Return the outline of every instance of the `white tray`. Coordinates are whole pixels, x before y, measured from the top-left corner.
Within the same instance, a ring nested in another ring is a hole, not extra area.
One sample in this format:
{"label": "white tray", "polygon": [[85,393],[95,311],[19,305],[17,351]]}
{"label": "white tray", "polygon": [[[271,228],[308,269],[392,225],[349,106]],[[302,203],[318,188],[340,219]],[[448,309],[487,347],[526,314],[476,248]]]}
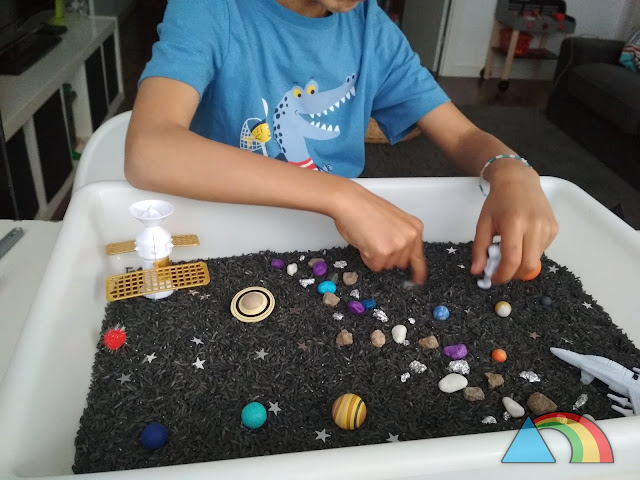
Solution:
{"label": "white tray", "polygon": [[[104,277],[138,264],[135,254],[107,257],[104,252],[106,244],[133,238],[140,230],[140,224],[127,213],[128,206],[139,199],[160,198],[173,202],[176,211],[162,225],[173,234],[197,233],[202,246],[174,250],[173,260],[227,256],[267,249],[278,251],[317,249],[345,245],[330,219],[316,214],[270,208],[207,203],[137,191],[124,182],[105,182],[87,185],[74,194],[46,272],[0,392],[0,479],[53,477],[70,479],[76,433],[89,389],[91,371],[105,309]],[[94,475],[87,478],[140,479],[289,479],[312,478],[351,479],[426,478],[447,478],[473,470],[474,479],[516,475],[521,479],[550,475],[554,478],[613,478],[626,472],[640,472],[640,416],[598,422],[612,445],[615,464],[569,465],[570,445],[558,431],[541,431],[556,460],[556,464],[500,464],[515,435],[515,431],[452,437],[205,463]],[[640,271],[640,235],[572,183],[552,178],[543,178],[543,185],[560,224],[560,233],[546,254],[581,277],[585,288],[639,346],[640,344],[640,306],[637,276]],[[425,221],[425,241],[472,241],[482,200],[475,179],[467,178],[415,179],[366,179],[358,182]]]}

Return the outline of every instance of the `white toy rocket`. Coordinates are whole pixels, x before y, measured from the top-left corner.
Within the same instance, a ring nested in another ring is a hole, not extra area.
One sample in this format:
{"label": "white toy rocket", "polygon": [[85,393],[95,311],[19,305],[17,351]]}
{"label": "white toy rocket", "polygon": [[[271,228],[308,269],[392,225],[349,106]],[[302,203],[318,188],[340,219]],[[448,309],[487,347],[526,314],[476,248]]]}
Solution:
{"label": "white toy rocket", "polygon": [[625,416],[640,415],[640,369],[636,368],[632,371],[617,363],[604,357],[579,354],[568,350],[557,348],[550,348],[551,352],[560,359],[576,367],[581,369],[581,382],[588,385],[596,378],[607,384],[611,390],[624,396],[620,397],[610,394],[606,395],[611,399],[621,405],[612,405],[612,408]]}

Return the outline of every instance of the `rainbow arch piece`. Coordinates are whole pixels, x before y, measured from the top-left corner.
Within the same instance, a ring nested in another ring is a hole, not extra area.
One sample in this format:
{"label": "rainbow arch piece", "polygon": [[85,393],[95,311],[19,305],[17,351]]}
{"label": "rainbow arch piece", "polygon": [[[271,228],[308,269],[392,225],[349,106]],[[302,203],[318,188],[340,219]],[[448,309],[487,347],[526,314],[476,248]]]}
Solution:
{"label": "rainbow arch piece", "polygon": [[613,463],[613,453],[609,442],[607,438],[600,428],[587,418],[572,413],[562,412],[555,412],[538,417],[533,422],[537,429],[553,429],[559,431],[565,435],[571,444],[572,450],[571,463]]}

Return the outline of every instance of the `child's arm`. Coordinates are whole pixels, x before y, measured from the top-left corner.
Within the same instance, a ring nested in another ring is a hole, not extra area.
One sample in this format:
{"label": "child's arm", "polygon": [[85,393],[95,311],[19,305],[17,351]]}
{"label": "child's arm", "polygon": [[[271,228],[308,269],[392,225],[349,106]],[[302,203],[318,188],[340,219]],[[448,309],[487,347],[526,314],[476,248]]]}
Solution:
{"label": "child's arm", "polygon": [[[550,206],[541,188],[538,173],[516,160],[507,158],[495,161],[486,170],[484,176],[491,184],[490,192],[479,217],[474,243],[471,273],[480,274],[486,265],[488,248],[496,234],[501,235],[501,263],[492,279],[492,283],[502,283],[514,278],[520,278],[535,269],[543,252],[557,235],[558,226]],[[515,153],[509,147],[493,136],[481,130],[471,123],[451,102],[437,107],[417,122],[422,131],[431,138],[456,165],[468,174],[477,176],[487,161],[497,155]]]}
{"label": "child's arm", "polygon": [[282,207],[312,211],[330,216],[344,239],[359,250],[366,265],[374,271],[412,266],[414,283],[423,283],[426,278],[426,265],[422,245],[422,223],[416,218],[406,213],[346,178],[312,171],[206,139],[190,131],[189,127],[199,102],[199,95],[195,89],[185,83],[161,77],[149,77],[141,83],[134,107],[126,141],[125,160],[125,171],[128,181],[137,188],[203,200]]}

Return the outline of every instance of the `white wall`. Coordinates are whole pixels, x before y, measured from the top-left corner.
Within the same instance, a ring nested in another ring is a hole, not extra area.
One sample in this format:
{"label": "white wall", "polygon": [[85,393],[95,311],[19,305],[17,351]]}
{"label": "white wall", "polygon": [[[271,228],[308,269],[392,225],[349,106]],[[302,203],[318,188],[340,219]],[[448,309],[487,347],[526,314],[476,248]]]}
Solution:
{"label": "white wall", "polygon": [[93,6],[93,14],[101,16],[119,16],[127,12],[133,6],[134,0],[92,0]]}
{"label": "white wall", "polygon": [[[484,64],[492,28],[497,0],[452,0],[453,4],[450,13],[448,30],[440,72],[441,76],[477,77]],[[631,11],[638,10],[638,0],[566,0],[568,14],[576,18],[577,25],[574,35],[580,35],[606,38],[625,39],[627,35],[625,31]],[[515,59],[510,78],[532,78],[536,61]],[[555,68],[555,61],[543,61],[539,79],[551,79]],[[558,52],[563,35],[550,35],[547,46],[550,51]],[[503,63],[503,57],[497,54],[494,58],[493,77],[500,75]],[[537,46],[538,37],[533,39],[532,46]]]}

